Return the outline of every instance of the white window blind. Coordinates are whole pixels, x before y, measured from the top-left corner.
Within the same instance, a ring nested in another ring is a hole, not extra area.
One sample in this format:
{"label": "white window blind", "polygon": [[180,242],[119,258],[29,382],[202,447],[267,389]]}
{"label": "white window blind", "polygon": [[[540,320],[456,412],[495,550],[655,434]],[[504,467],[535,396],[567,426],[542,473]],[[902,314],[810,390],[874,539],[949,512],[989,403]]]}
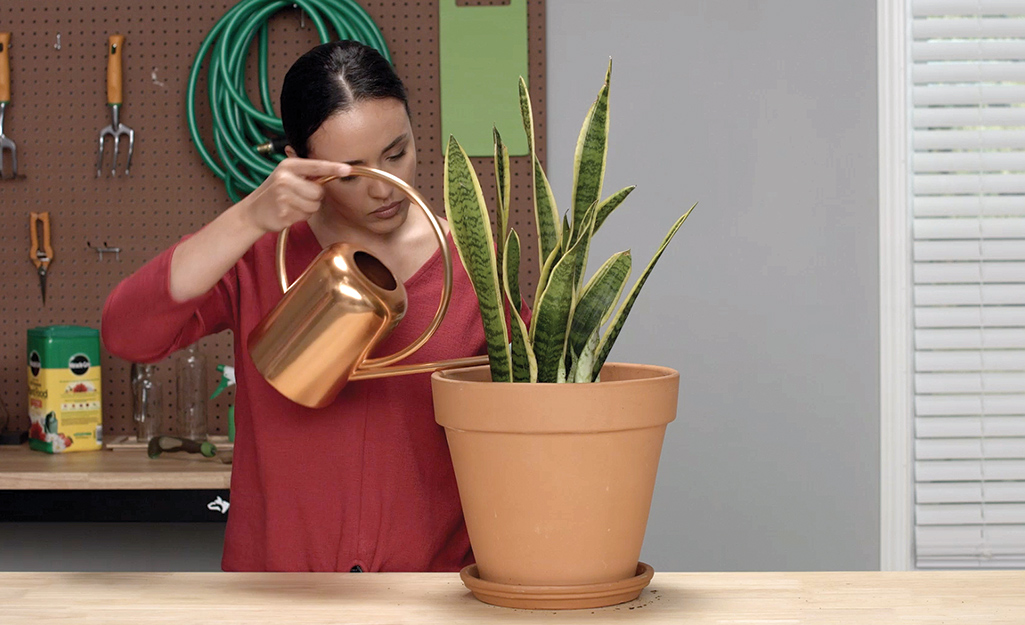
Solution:
{"label": "white window blind", "polygon": [[915,383],[915,553],[917,567],[1025,567],[1025,0],[908,0],[911,12],[909,122],[911,130],[912,172]]}

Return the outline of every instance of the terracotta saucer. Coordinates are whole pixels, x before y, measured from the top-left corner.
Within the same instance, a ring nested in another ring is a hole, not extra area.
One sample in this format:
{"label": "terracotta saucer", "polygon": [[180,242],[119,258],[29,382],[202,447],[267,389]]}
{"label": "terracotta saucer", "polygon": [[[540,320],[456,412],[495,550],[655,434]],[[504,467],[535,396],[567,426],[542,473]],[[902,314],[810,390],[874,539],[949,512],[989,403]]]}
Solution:
{"label": "terracotta saucer", "polygon": [[653,577],[654,571],[650,565],[638,562],[637,576],[619,581],[593,584],[558,586],[532,586],[496,583],[480,579],[476,563],[463,568],[460,573],[461,580],[478,600],[490,604],[505,607],[529,609],[578,609],[604,607],[626,602],[637,598]]}

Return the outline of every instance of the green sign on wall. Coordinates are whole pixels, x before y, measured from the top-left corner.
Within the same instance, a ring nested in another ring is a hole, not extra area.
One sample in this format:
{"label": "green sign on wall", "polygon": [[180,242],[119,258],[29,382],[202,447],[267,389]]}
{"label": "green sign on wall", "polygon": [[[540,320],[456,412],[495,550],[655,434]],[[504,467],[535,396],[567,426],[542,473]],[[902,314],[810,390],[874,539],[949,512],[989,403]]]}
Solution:
{"label": "green sign on wall", "polygon": [[454,135],[470,156],[492,156],[494,151],[491,127],[496,125],[511,155],[527,155],[527,143],[523,132],[518,97],[518,78],[528,79],[528,37],[527,0],[512,0],[505,6],[456,6],[456,0],[441,0],[439,8],[441,131],[443,153],[450,134]]}

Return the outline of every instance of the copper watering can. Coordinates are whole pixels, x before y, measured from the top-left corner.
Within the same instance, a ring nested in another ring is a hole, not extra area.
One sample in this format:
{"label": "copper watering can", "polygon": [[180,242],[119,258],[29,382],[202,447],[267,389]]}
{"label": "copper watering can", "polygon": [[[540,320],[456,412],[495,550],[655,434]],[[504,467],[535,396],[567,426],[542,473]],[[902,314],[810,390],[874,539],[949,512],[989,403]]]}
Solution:
{"label": "copper watering can", "polygon": [[[270,385],[292,401],[311,408],[321,408],[330,404],[348,381],[409,374],[489,363],[487,355],[403,366],[391,366],[411,355],[427,342],[438,328],[447,310],[452,289],[452,261],[445,235],[437,218],[417,191],[398,177],[373,168],[352,166],[352,175],[372,178],[392,184],[424,212],[431,224],[443,257],[445,271],[442,295],[434,318],[421,336],[405,348],[391,355],[370,359],[369,354],[395,328],[406,312],[407,297],[403,286],[381,261],[366,251],[342,241],[324,249],[290,286],[285,269],[288,227],[279,233],[276,250],[276,268],[284,296],[248,336],[248,349],[257,369]],[[324,184],[338,177],[332,176],[318,181]]]}

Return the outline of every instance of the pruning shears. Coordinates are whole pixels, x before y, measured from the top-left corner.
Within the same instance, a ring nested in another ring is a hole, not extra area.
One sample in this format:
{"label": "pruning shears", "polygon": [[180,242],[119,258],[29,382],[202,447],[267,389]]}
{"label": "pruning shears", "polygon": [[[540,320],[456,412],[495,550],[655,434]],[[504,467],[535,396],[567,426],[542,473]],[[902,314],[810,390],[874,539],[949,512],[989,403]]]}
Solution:
{"label": "pruning shears", "polygon": [[46,283],[49,265],[54,260],[54,253],[51,245],[49,212],[38,213],[32,212],[30,218],[31,242],[30,259],[35,266],[39,277],[41,293],[44,306],[46,299]]}

